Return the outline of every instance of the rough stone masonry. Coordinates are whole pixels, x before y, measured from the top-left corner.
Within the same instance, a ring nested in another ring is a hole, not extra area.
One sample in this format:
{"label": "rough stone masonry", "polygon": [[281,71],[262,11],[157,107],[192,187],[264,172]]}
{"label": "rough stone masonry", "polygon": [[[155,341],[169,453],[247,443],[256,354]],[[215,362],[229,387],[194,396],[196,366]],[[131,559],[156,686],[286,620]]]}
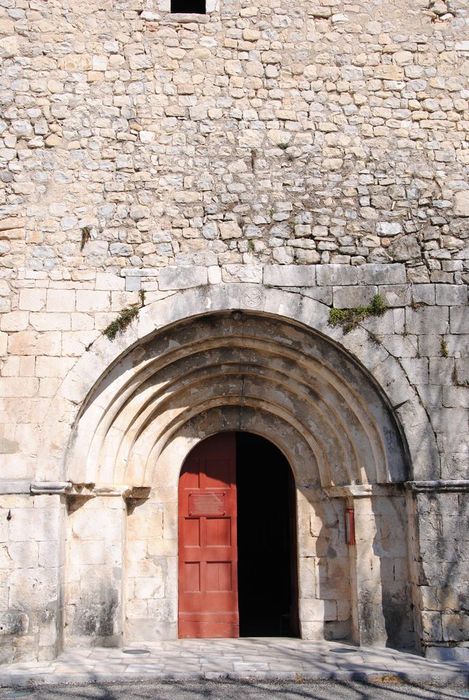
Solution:
{"label": "rough stone masonry", "polygon": [[[59,0],[0,0],[0,369],[0,661],[53,658],[66,644],[96,645],[175,637],[177,626],[177,472],[193,441],[216,430],[236,429],[241,412],[245,426],[283,443],[297,481],[300,616],[302,636],[411,647],[429,655],[463,659],[469,646],[468,410],[469,54],[468,8],[465,0],[315,0],[207,1],[206,14],[172,14],[168,0],[104,0],[100,3]],[[217,373],[218,395],[209,395],[210,374],[209,368],[236,365],[243,377],[257,366],[251,392]],[[343,522],[344,507],[356,509],[357,544],[346,546]],[[151,414],[139,400],[158,385],[170,393]],[[200,341],[186,337],[194,317],[200,318]],[[113,340],[104,332],[127,311],[128,322],[119,323]],[[190,386],[196,368],[206,380]],[[345,329],[340,320],[352,316],[357,321]],[[176,431],[171,421],[183,409]]]}

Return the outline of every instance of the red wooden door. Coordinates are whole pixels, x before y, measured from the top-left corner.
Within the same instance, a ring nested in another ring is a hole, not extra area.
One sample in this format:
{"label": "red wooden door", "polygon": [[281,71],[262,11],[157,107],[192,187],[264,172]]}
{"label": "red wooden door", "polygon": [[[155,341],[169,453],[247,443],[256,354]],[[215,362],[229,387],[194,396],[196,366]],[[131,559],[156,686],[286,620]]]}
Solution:
{"label": "red wooden door", "polygon": [[221,637],[231,638],[239,636],[239,624],[237,578],[236,447],[236,433],[220,433],[200,443],[188,456],[181,471],[179,486],[179,636],[200,638]]}

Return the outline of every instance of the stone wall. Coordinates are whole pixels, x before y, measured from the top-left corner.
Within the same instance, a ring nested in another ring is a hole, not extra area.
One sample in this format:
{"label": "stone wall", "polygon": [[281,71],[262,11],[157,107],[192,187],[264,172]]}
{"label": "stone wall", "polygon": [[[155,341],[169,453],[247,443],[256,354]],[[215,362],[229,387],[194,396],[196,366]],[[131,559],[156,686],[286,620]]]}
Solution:
{"label": "stone wall", "polygon": [[0,663],[36,658],[40,660],[49,660],[55,656],[60,646],[62,622],[61,612],[64,553],[62,528],[64,507],[58,496],[36,495],[7,495],[3,492],[0,496],[0,531],[1,535],[0,552]]}
{"label": "stone wall", "polygon": [[[210,2],[206,16],[171,16],[166,1],[138,0],[73,5],[57,0],[4,0],[0,9],[0,313],[0,480],[0,629],[4,662],[27,655],[47,658],[59,648],[64,604],[67,628],[74,625],[73,603],[63,601],[64,495],[30,495],[30,482],[62,478],[57,454],[63,455],[80,404],[60,404],[62,390],[82,357],[102,340],[102,332],[131,304],[144,305],[141,312],[164,299],[179,304],[178,290],[193,289],[206,299],[214,288],[245,287],[245,305],[261,309],[264,291],[291,291],[307,309],[307,300],[318,300],[323,319],[331,308],[363,307],[378,293],[389,308],[382,316],[365,318],[348,335],[324,322],[320,329],[367,367],[390,401],[408,439],[436,443],[435,456],[412,450],[412,480],[459,481],[459,492],[436,485],[411,493],[407,524],[411,547],[409,570],[419,641],[430,646],[462,645],[467,638],[467,550],[465,546],[468,463],[467,418],[469,380],[467,282],[469,204],[467,130],[469,123],[469,50],[466,0],[363,2],[264,0],[254,6],[242,0]],[[97,499],[67,514],[67,566],[77,587],[96,556],[107,575],[123,562],[95,541],[87,518]],[[137,552],[150,545],[142,534],[133,550],[135,579],[132,584],[139,611],[149,605]],[[128,513],[129,531],[150,508],[148,503]],[[96,637],[121,638],[122,628],[115,621]],[[402,587],[390,585],[392,598],[406,598]],[[121,604],[102,595],[98,607]],[[418,406],[408,400],[412,391],[418,395]],[[87,600],[85,589],[72,600]],[[300,321],[315,326],[313,315]]]}

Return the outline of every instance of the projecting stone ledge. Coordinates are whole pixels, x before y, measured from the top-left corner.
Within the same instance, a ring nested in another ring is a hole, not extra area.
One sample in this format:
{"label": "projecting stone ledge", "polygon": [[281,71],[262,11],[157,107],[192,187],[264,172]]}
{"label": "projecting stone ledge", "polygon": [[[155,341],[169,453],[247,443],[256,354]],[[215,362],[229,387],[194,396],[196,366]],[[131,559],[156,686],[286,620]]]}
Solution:
{"label": "projecting stone ledge", "polygon": [[39,482],[31,482],[30,487],[30,493],[34,495],[47,494],[53,495],[56,494],[65,494],[69,493],[72,488],[72,483],[68,481],[63,482],[47,481],[41,481]]}
{"label": "projecting stone ledge", "polygon": [[462,492],[469,491],[469,480],[429,480],[427,481],[412,481],[406,482],[406,486],[411,490],[417,492]]}

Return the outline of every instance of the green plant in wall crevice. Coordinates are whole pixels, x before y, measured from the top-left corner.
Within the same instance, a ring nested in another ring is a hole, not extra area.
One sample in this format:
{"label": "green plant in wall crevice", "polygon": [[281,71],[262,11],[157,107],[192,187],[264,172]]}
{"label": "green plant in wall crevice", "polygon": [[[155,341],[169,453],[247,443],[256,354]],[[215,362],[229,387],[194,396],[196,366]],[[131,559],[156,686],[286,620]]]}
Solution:
{"label": "green plant in wall crevice", "polygon": [[348,308],[344,309],[334,308],[330,310],[328,323],[332,326],[341,326],[346,334],[358,326],[360,322],[364,321],[368,317],[383,315],[388,308],[383,298],[380,294],[375,294],[367,306],[360,306],[353,308]]}
{"label": "green plant in wall crevice", "polygon": [[126,307],[120,311],[118,316],[103,330],[103,334],[106,335],[109,340],[114,340],[117,335],[125,330],[129,326],[133,319],[137,317],[141,308],[142,308],[145,302],[145,294],[143,290],[140,290],[139,294],[140,302]]}

